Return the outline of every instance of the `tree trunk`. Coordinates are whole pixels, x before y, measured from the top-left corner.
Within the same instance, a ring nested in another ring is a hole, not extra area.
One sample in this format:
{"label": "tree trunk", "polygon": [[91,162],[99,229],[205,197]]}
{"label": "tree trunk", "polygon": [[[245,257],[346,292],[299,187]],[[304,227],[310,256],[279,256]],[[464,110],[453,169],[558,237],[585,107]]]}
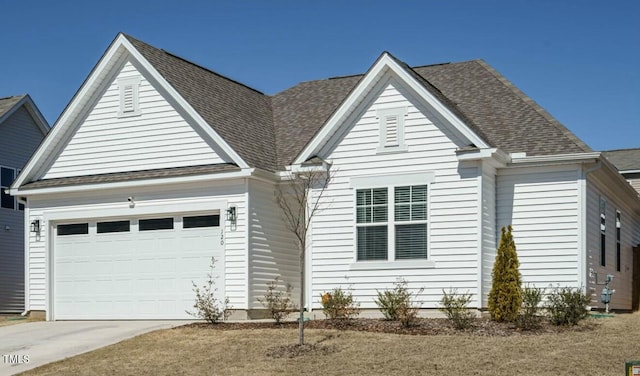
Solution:
{"label": "tree trunk", "polygon": [[300,297],[299,328],[299,344],[300,346],[304,345],[304,316],[305,280],[305,253],[304,244],[299,240],[300,260]]}

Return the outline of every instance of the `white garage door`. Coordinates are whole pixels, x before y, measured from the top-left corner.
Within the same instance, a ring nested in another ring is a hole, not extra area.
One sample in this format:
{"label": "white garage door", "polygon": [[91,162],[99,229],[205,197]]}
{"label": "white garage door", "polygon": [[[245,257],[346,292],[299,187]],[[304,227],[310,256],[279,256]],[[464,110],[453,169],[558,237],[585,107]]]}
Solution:
{"label": "white garage door", "polygon": [[191,318],[184,310],[192,310],[194,298],[192,280],[201,286],[207,279],[211,257],[216,259],[214,272],[218,298],[222,298],[224,261],[218,214],[199,214],[97,221],[76,221],[56,224],[55,229],[53,311],[55,320],[74,319],[180,319]]}

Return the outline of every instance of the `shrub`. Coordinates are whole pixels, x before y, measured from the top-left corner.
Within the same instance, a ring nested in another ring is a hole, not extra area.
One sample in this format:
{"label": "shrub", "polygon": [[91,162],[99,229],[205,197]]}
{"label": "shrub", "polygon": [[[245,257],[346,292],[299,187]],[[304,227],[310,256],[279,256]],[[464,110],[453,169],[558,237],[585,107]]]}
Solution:
{"label": "shrub", "polygon": [[[403,326],[410,326],[416,322],[419,307],[413,300],[414,295],[409,291],[407,282],[403,279],[399,279],[395,284],[394,289],[381,291],[377,290],[378,297],[375,302],[379,309],[387,320],[400,321]],[[423,293],[424,288],[421,288],[417,294]]]}
{"label": "shrub", "polygon": [[540,306],[544,293],[544,289],[540,289],[527,287],[522,290],[522,306],[518,317],[515,324],[520,328],[526,330],[530,330],[539,328],[543,317],[540,314]]}
{"label": "shrub", "polygon": [[208,279],[200,289],[192,280],[193,290],[196,296],[193,308],[195,308],[195,312],[186,311],[187,314],[206,321],[211,324],[215,324],[222,320],[226,320],[229,316],[232,308],[227,297],[222,304],[213,294],[218,290],[215,287],[215,279],[213,275],[213,271],[215,267],[215,258],[211,257],[210,271],[207,275]]}
{"label": "shrub", "polygon": [[334,288],[331,292],[327,292],[321,295],[321,302],[325,316],[331,319],[349,319],[355,317],[360,314],[359,304],[354,301],[351,291],[346,291],[339,287],[340,288]]}
{"label": "shrub", "polygon": [[551,323],[555,325],[563,325],[572,326],[577,324],[588,316],[588,312],[586,307],[591,301],[590,297],[583,292],[582,288],[578,289],[566,287],[558,287],[549,294],[547,304],[547,309]]}
{"label": "shrub", "polygon": [[500,322],[504,321],[508,322],[512,322],[516,320],[520,309],[522,300],[521,281],[521,277],[518,270],[519,264],[515,245],[512,234],[512,227],[508,226],[507,228],[503,227],[500,242],[492,272],[492,286],[489,295],[488,307],[492,319]]}
{"label": "shrub", "polygon": [[443,296],[440,302],[441,306],[439,310],[444,313],[453,324],[456,329],[466,329],[470,327],[475,317],[475,313],[468,309],[468,305],[472,298],[471,293],[458,294],[455,289],[448,294],[443,289]]}
{"label": "shrub", "polygon": [[278,289],[279,281],[279,277],[277,277],[272,281],[267,284],[267,289],[264,298],[257,298],[258,301],[269,310],[271,316],[276,322],[277,325],[285,318],[288,313],[296,310],[297,306],[293,303],[291,295],[293,288],[290,284],[287,283],[284,291]]}

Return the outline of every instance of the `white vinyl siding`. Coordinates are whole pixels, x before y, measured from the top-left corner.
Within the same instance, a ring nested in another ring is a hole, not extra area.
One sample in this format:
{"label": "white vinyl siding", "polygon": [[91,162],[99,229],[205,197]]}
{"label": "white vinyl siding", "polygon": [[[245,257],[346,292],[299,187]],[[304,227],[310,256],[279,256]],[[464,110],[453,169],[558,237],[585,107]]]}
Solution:
{"label": "white vinyl siding", "polygon": [[[227,162],[201,136],[191,125],[141,73],[128,61],[101,97],[97,101],[68,143],[44,176],[45,179],[54,178],[188,166],[222,163]],[[133,77],[140,78],[138,97],[140,116],[131,116],[119,117],[121,102],[121,89],[117,82],[125,82]]]}
{"label": "white vinyl siding", "polygon": [[[601,308],[605,307],[600,301],[600,295],[603,285],[596,285],[596,273],[598,283],[602,283],[608,274],[612,274],[614,278],[610,287],[615,290],[610,305],[612,309],[630,309],[632,301],[631,291],[633,272],[633,247],[640,244],[640,218],[636,213],[637,208],[631,206],[628,201],[622,201],[623,194],[612,191],[611,177],[601,175],[601,170],[589,175],[587,181],[586,211],[586,244],[587,270],[594,271],[587,279],[587,290],[592,296],[592,305]],[[605,234],[606,266],[601,266],[600,262],[601,250],[601,222],[600,201],[602,197],[607,203],[605,210],[606,222]],[[617,235],[615,221],[610,218],[616,218],[616,209],[620,214],[620,271],[616,271]]]}
{"label": "white vinyl siding", "polygon": [[[540,288],[559,285],[573,287],[580,287],[580,279],[578,267],[579,222],[578,217],[579,212],[577,170],[578,166],[571,168],[524,168],[499,170],[497,178],[497,222],[498,242],[500,228],[509,225],[513,226],[513,235],[518,255],[523,283]],[[493,260],[486,260],[486,276],[490,275]]]}
{"label": "white vinyl siding", "polygon": [[[406,279],[412,292],[424,287],[423,293],[418,297],[423,303],[422,308],[437,308],[443,289],[457,288],[461,292],[471,292],[477,300],[478,252],[478,168],[460,166],[455,153],[456,149],[465,145],[465,141],[452,140],[451,125],[442,123],[434,116],[418,108],[410,95],[393,78],[371,91],[368,108],[348,127],[349,132],[321,153],[323,158],[332,161],[335,177],[325,193],[323,208],[314,219],[312,253],[310,258],[312,286],[310,297],[314,309],[320,308],[319,299],[320,294],[339,286],[352,289],[354,297],[363,307],[375,309],[376,290],[391,288],[399,277]],[[367,188],[366,184],[353,187],[352,180],[372,175],[387,176],[388,184],[402,186],[393,182],[394,174],[414,174],[418,171],[433,171],[433,180],[429,185],[429,222],[428,226],[429,260],[405,260],[366,262],[357,262],[356,189]],[[404,121],[405,153],[379,153],[380,127],[377,110],[381,108],[397,108],[406,107],[407,111]]]}
{"label": "white vinyl siding", "polygon": [[[234,309],[247,309],[247,273],[248,269],[247,250],[247,193],[244,181],[217,182],[213,187],[210,183],[168,185],[160,189],[151,187],[122,190],[115,189],[90,195],[76,196],[57,195],[45,198],[33,197],[29,200],[30,220],[38,219],[44,220],[40,236],[30,232],[28,251],[29,310],[47,310],[47,274],[49,258],[47,254],[50,242],[49,237],[50,225],[46,219],[52,213],[86,211],[88,217],[104,211],[120,213],[115,219],[133,215],[138,210],[157,207],[162,208],[171,205],[180,207],[187,205],[198,207],[213,202],[226,201],[228,206],[235,206],[237,210],[237,225],[232,227],[221,215],[220,224],[224,230],[217,242],[224,242],[224,291]],[[127,196],[133,196],[137,199],[135,208],[129,208]],[[107,220],[107,217],[101,216],[100,220]],[[177,208],[176,213],[181,211]]]}
{"label": "white vinyl siding", "polygon": [[280,287],[284,289],[286,285],[291,285],[294,289],[292,293],[293,300],[298,303],[300,280],[299,255],[296,238],[284,225],[282,211],[275,201],[275,184],[250,179],[249,184],[249,282],[249,309],[262,309],[266,308],[256,299],[264,297],[268,283],[279,277]]}

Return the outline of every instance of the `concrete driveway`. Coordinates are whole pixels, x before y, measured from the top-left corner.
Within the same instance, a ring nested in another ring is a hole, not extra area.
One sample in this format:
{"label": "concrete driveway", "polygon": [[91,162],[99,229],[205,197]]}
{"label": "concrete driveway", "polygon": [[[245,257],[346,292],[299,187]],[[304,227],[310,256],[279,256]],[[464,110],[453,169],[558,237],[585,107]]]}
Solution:
{"label": "concrete driveway", "polygon": [[174,327],[186,324],[192,321],[57,321],[55,322],[32,322],[0,327],[0,376],[11,375],[55,361],[97,349],[150,331]]}

